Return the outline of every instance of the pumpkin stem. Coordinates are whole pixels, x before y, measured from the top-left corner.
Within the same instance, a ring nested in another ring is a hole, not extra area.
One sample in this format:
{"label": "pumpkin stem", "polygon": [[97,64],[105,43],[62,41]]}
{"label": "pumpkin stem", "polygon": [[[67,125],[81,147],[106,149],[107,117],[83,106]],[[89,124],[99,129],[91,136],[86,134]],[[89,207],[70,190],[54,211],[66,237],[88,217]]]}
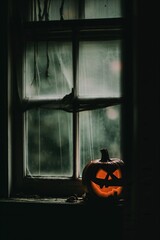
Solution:
{"label": "pumpkin stem", "polygon": [[104,162],[110,161],[109,154],[107,149],[102,149],[100,150],[101,154],[101,160],[99,161]]}

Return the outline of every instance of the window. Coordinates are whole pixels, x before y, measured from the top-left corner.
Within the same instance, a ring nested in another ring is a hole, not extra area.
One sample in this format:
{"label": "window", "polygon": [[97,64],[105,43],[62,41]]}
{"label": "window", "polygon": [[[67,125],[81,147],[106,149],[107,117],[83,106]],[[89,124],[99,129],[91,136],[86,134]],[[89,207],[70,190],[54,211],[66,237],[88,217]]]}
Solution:
{"label": "window", "polygon": [[15,147],[14,158],[14,189],[13,194],[21,192],[29,194],[38,194],[58,196],[66,196],[73,193],[82,194],[83,190],[81,179],[83,169],[87,162],[93,159],[100,158],[100,149],[107,147],[111,156],[122,158],[122,122],[123,90],[122,86],[124,66],[122,70],[124,43],[124,21],[121,0],[43,0],[31,1],[20,1],[18,5],[17,20],[22,24],[17,29],[17,33],[15,38],[16,74],[15,81],[17,85],[14,94],[15,104],[14,108],[15,116],[14,122],[17,127],[14,132]]}

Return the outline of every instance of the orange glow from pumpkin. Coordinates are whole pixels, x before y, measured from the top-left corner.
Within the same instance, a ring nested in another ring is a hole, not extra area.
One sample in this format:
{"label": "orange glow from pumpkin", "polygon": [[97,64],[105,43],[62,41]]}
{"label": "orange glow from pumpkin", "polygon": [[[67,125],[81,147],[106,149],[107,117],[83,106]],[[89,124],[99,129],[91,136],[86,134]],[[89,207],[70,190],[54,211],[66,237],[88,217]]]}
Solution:
{"label": "orange glow from pumpkin", "polygon": [[[92,188],[96,194],[98,196],[106,198],[110,196],[114,196],[116,193],[116,195],[120,195],[120,194],[122,190],[122,186],[111,186],[105,187],[104,185],[101,189],[99,185],[91,181],[91,184]],[[107,174],[107,172],[101,169],[101,170],[98,171],[96,175],[96,178],[105,179]],[[118,169],[114,171],[113,173],[119,180],[122,176],[121,171]],[[112,179],[110,175],[108,179],[109,180],[111,180]]]}

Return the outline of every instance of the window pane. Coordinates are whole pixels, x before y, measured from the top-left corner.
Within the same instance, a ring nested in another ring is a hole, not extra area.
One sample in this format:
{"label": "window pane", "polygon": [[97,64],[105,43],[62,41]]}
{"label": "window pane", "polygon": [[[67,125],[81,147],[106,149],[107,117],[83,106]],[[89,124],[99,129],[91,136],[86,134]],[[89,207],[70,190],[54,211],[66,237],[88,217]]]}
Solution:
{"label": "window pane", "polygon": [[121,4],[121,0],[63,0],[51,0],[47,1],[49,0],[32,1],[26,0],[26,4],[21,7],[23,10],[24,11],[23,16],[27,21],[46,21],[57,20],[86,19],[90,19],[109,18],[113,18],[122,17]]}
{"label": "window pane", "polygon": [[25,76],[24,93],[25,97],[34,98],[40,98],[44,97],[51,98],[60,98],[69,93],[70,93],[73,85],[72,68],[72,48],[71,43],[67,42],[44,42],[34,43],[32,42],[27,44],[26,55],[25,70],[24,74]]}
{"label": "window pane", "polygon": [[110,157],[114,157],[121,158],[121,149],[120,128],[121,123],[120,119],[121,113],[120,106],[119,105],[101,109],[91,111],[87,111],[81,112],[79,117],[80,121],[80,172],[81,174],[84,167],[88,161],[96,159],[100,159],[101,157],[100,149],[105,148],[107,148],[109,152]]}
{"label": "window pane", "polygon": [[79,1],[77,0],[65,0],[63,5],[63,1],[61,0],[53,0],[47,1],[41,0],[39,1],[32,1],[32,2],[28,7],[30,10],[27,15],[28,15],[27,18],[28,19],[31,21],[42,21],[57,20],[66,19],[64,20],[73,19],[78,19],[79,9]]}
{"label": "window pane", "polygon": [[82,97],[120,97],[121,95],[120,83],[121,77],[121,42],[118,40],[114,40],[110,41],[103,41],[97,42],[93,41],[93,42],[90,41],[80,42],[79,63],[79,96]]}
{"label": "window pane", "polygon": [[62,176],[66,176],[70,177],[74,173],[72,172],[73,166],[73,154],[72,146],[73,142],[72,135],[72,114],[62,111],[55,111],[44,109],[31,110],[26,113],[25,125],[26,129],[26,141],[24,145],[27,146],[26,149],[27,174],[43,176],[43,175]]}
{"label": "window pane", "polygon": [[122,16],[121,9],[121,0],[85,0],[85,17],[86,19],[93,18],[113,18],[120,17]]}

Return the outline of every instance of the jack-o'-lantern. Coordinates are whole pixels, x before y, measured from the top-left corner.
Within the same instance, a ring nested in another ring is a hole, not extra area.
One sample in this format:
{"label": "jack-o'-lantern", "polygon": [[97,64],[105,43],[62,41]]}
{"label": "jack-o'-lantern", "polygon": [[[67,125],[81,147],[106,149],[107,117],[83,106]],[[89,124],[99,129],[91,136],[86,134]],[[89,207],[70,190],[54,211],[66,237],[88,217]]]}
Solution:
{"label": "jack-o'-lantern", "polygon": [[91,197],[95,197],[99,199],[117,199],[121,197],[123,190],[123,181],[124,163],[121,159],[117,158],[110,158],[107,149],[101,149],[101,159],[92,160],[89,162],[87,164],[84,168],[82,174],[82,182],[85,187],[86,191]]}

